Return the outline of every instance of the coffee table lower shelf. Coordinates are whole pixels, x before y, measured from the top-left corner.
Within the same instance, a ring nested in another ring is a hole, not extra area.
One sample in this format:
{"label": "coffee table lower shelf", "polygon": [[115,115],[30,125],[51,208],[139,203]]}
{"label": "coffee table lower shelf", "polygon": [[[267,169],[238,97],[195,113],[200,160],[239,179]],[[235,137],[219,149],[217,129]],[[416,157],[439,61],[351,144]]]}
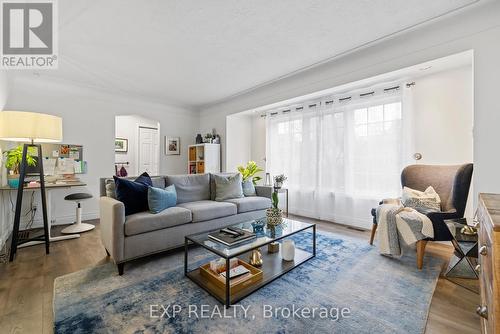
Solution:
{"label": "coffee table lower shelf", "polygon": [[[293,269],[304,263],[315,256],[313,254],[297,248],[295,250],[295,256],[293,261],[283,261],[281,255],[281,248],[279,253],[267,253],[267,245],[262,250],[263,265],[259,269],[263,270],[263,276],[261,280],[235,293],[230,293],[230,300],[226,301],[226,295],[224,290],[209,281],[201,275],[199,268],[193,270],[186,273],[185,275],[227,307],[239,301]],[[247,261],[250,256],[251,252],[249,252],[237,257],[243,260]]]}

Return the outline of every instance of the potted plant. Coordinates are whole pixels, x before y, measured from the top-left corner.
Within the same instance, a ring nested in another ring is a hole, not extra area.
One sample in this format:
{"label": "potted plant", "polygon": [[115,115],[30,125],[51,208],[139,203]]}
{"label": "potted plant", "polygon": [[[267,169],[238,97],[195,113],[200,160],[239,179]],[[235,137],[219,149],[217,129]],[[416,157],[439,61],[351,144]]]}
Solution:
{"label": "potted plant", "polygon": [[283,174],[281,174],[274,177],[274,186],[276,189],[280,189],[283,185],[283,184],[287,179],[287,177]]}
{"label": "potted plant", "polygon": [[238,171],[242,174],[242,180],[244,183],[251,180],[254,185],[262,178],[260,176],[256,176],[254,175],[263,171],[263,169],[259,167],[258,166],[255,161],[249,161],[246,167],[242,166],[237,167]]}
{"label": "potted plant", "polygon": [[[8,183],[10,187],[14,188],[18,188],[19,184],[19,178],[20,166],[22,159],[23,147],[24,146],[20,145],[5,152],[5,165],[9,172],[8,179]],[[26,159],[28,166],[36,166],[36,159],[33,157],[36,155],[35,150],[33,147],[28,148],[28,153]]]}
{"label": "potted plant", "polygon": [[204,138],[204,143],[212,143],[213,135],[211,133],[207,133]]}
{"label": "potted plant", "polygon": [[255,174],[264,171],[253,161],[249,161],[246,167],[242,166],[237,167],[238,171],[242,174],[242,184],[243,194],[246,196],[256,196],[256,192],[255,185],[261,178],[260,176],[255,176]]}
{"label": "potted plant", "polygon": [[274,228],[280,225],[281,225],[282,221],[283,221],[282,216],[282,211],[278,206],[279,203],[278,194],[275,190],[272,194],[272,207],[266,210],[267,224],[269,228]]}

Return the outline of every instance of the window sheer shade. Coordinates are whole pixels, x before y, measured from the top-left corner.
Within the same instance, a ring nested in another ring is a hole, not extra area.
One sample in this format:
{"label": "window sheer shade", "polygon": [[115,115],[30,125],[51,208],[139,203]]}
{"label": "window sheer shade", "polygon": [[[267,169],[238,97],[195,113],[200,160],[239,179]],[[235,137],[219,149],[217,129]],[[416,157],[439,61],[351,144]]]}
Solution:
{"label": "window sheer shade", "polygon": [[370,210],[381,198],[399,196],[400,190],[399,176],[402,168],[408,161],[404,157],[409,149],[410,141],[406,140],[412,127],[404,123],[408,118],[404,110],[403,95],[401,91],[395,90],[387,93],[373,94],[360,98],[331,103],[331,99],[316,103],[305,103],[299,107],[287,108],[285,113],[273,111],[268,113],[267,121],[267,171],[274,175],[283,173],[288,176],[287,184],[290,194],[290,211],[296,214],[335,221],[346,224],[367,227],[370,221]]}

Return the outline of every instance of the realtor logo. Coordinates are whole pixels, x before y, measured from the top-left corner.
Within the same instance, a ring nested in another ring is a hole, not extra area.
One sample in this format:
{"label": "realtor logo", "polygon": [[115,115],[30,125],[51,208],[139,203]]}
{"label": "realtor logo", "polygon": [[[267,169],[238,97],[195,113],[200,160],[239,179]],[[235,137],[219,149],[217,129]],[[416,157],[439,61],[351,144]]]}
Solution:
{"label": "realtor logo", "polygon": [[6,0],[1,3],[2,32],[1,35],[2,39],[1,44],[2,49],[1,56],[1,67],[5,69],[46,69],[57,68],[57,60],[56,49],[57,43],[56,35],[57,29],[56,4],[52,1],[39,1],[35,2],[21,1],[12,1]]}

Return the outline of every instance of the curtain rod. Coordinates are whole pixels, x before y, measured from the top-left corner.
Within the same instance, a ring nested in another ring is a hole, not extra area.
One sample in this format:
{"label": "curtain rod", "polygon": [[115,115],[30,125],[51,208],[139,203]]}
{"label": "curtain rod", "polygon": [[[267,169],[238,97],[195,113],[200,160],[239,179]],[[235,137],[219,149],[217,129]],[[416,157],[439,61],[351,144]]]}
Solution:
{"label": "curtain rod", "polygon": [[[396,90],[398,90],[402,87],[399,85],[390,87],[382,89],[384,93],[389,92]],[[375,91],[370,91],[365,93],[360,93],[359,96],[361,98],[375,95]],[[340,98],[339,97],[338,102],[345,102],[350,100],[354,97],[352,96],[345,96],[347,97]],[[308,104],[308,108],[313,108],[318,106],[318,104],[321,105],[321,102],[317,102],[319,103],[314,103]],[[408,88],[409,88],[416,85],[416,83],[415,82],[411,82],[404,85]],[[330,105],[334,103],[334,99],[332,99],[324,102],[325,105]],[[302,106],[298,106],[300,107],[295,107],[295,111],[301,111],[305,108]],[[281,113],[287,113],[291,112],[292,107],[288,109],[282,110]],[[280,112],[271,112],[270,115],[273,116],[277,115]],[[265,113],[260,117],[266,117]]]}

